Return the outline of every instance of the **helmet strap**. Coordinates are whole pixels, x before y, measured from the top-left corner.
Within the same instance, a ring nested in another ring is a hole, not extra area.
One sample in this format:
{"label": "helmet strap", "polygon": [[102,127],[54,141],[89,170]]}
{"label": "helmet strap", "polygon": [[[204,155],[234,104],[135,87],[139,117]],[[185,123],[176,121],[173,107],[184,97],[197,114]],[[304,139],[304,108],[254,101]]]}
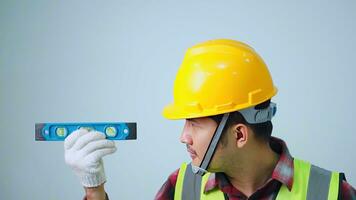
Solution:
{"label": "helmet strap", "polygon": [[223,117],[216,129],[212,138],[206,151],[203,159],[199,167],[197,166],[191,165],[192,167],[192,171],[196,174],[203,176],[206,173],[212,158],[215,152],[217,145],[220,140],[221,136],[226,125],[226,123],[229,117],[230,113],[225,113],[223,116]]}

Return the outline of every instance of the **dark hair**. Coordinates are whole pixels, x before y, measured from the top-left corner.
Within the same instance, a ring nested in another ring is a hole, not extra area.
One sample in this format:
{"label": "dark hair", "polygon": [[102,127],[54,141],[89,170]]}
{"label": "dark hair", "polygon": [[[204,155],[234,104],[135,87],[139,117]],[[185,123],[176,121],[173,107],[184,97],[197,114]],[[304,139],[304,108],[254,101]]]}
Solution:
{"label": "dark hair", "polygon": [[[230,114],[230,115],[225,128],[225,132],[233,125],[241,123],[241,124],[245,124],[246,126],[250,127],[255,134],[256,138],[262,141],[269,141],[272,133],[273,127],[273,125],[271,121],[263,122],[265,123],[252,124],[248,123],[244,118],[240,112],[236,111],[231,113]],[[255,109],[263,109],[267,108],[270,104],[270,99],[266,101],[255,106]],[[218,114],[220,115],[210,116],[210,118],[211,118],[218,124],[219,124],[223,116],[223,114]],[[222,139],[222,143],[223,143],[227,142]],[[225,135],[224,132],[223,135]]]}

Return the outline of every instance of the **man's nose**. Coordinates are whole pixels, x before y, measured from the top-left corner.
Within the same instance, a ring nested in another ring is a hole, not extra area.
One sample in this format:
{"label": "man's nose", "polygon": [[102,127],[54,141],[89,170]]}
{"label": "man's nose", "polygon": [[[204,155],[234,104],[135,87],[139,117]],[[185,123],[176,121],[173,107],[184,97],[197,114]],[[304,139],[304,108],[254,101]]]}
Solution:
{"label": "man's nose", "polygon": [[185,124],[181,135],[180,138],[181,143],[183,143],[187,144],[192,145],[192,140],[189,128],[189,125],[187,121]]}

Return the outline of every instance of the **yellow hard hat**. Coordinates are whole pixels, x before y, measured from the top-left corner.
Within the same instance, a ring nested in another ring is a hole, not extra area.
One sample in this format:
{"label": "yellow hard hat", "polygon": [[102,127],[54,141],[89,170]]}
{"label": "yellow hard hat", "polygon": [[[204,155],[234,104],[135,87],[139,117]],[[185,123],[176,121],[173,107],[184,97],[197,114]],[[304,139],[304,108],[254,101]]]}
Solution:
{"label": "yellow hard hat", "polygon": [[274,85],[268,69],[261,57],[248,45],[238,41],[225,39],[218,39],[204,42],[196,45],[188,49],[186,53],[182,64],[178,71],[174,84],[174,101],[163,109],[163,117],[170,119],[184,119],[211,116],[235,111],[247,108],[261,103],[273,97],[277,93],[277,89]]}

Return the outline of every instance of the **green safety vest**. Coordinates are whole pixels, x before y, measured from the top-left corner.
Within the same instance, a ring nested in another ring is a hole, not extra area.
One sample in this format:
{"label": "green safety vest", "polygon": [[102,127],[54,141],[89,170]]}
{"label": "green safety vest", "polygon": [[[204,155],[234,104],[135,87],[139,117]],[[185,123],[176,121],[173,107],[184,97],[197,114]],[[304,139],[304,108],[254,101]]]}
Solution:
{"label": "green safety vest", "polygon": [[[320,168],[302,160],[294,159],[294,165],[293,186],[291,192],[283,183],[275,200],[337,200],[339,193],[339,186],[343,176],[337,172],[333,172]],[[205,193],[204,192],[205,185],[211,173],[207,173],[202,177],[193,173],[190,164],[183,163],[178,174],[174,197],[175,200],[224,200],[225,196],[223,192],[217,188]]]}

